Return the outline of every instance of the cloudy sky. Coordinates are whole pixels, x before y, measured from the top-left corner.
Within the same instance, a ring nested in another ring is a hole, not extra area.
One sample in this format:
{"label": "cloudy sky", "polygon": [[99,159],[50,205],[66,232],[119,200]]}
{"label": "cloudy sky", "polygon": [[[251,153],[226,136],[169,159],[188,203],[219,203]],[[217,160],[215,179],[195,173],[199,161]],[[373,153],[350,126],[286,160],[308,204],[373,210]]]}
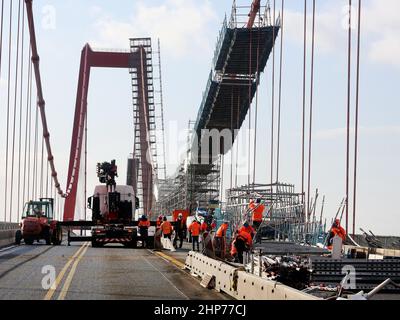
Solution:
{"label": "cloudy sky", "polygon": [[[189,120],[195,120],[211,66],[216,40],[225,14],[230,14],[232,1],[173,0],[135,1],[78,0],[34,0],[34,6],[45,96],[55,158],[62,184],[65,186],[79,65],[80,51],[86,42],[94,48],[128,49],[130,37],[145,37],[160,38],[162,50],[168,174],[173,174],[181,155],[178,146],[184,145],[186,128]],[[398,200],[400,196],[400,106],[400,21],[398,17],[400,2],[396,0],[363,0],[360,99],[360,127],[358,215],[358,226],[378,233],[400,235]],[[312,189],[318,188],[321,195],[326,195],[325,214],[330,221],[345,193],[345,180],[347,60],[346,0],[317,0],[314,117]],[[132,121],[130,76],[126,70],[93,70],[89,97],[88,152],[89,188],[95,184],[95,162],[116,158],[120,166],[120,176],[125,177],[126,159],[132,148]],[[303,14],[302,0],[286,0],[283,56],[282,127],[280,180],[300,186],[303,37],[302,32]],[[271,74],[272,65],[270,61],[262,78],[259,93],[258,115],[257,182],[270,182],[270,174]],[[6,77],[5,62],[2,63],[0,91],[1,113],[5,113]],[[4,155],[0,160],[0,202],[4,202]],[[1,122],[0,151],[5,154],[5,118]],[[225,186],[229,185],[230,166],[225,169]],[[172,132],[177,128],[184,132],[176,138]],[[247,176],[239,176],[239,184],[246,184]],[[251,0],[239,0],[239,4],[248,5]],[[280,9],[281,1],[276,0],[276,7]]]}

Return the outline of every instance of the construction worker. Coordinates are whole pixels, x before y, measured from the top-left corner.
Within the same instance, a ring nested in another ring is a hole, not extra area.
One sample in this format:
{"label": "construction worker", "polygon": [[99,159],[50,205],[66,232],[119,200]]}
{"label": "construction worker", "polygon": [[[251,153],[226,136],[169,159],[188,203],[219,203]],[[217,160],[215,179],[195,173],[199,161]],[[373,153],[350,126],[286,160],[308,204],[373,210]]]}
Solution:
{"label": "construction worker", "polygon": [[346,239],[347,235],[345,230],[340,224],[340,220],[338,219],[336,219],[330,230],[330,232],[328,240],[328,249],[331,250],[332,250],[333,244],[333,240],[335,236],[339,236],[342,239],[343,243],[347,240]]}
{"label": "construction worker", "polygon": [[173,229],[171,224],[168,220],[167,222],[167,217],[165,217],[163,218],[163,222],[160,227],[160,228],[165,239],[166,238],[167,238],[171,240],[171,236]]}
{"label": "construction worker", "polygon": [[228,229],[229,224],[228,221],[224,221],[223,223],[218,229],[215,236],[215,246],[216,250],[219,254],[216,255],[223,259],[225,258],[226,244],[225,246],[226,240],[226,233]]}
{"label": "construction worker", "polygon": [[195,250],[195,245],[197,242],[197,250],[199,253],[199,239],[201,228],[201,223],[196,220],[195,220],[190,224],[189,229],[190,234],[191,232],[192,240],[192,246],[194,252]]}
{"label": "construction worker", "polygon": [[156,223],[156,228],[157,230],[160,229],[161,224],[163,223],[163,217],[164,216],[160,215],[157,220]]}
{"label": "construction worker", "polygon": [[237,259],[239,263],[243,263],[243,253],[249,251],[252,245],[252,239],[250,234],[246,231],[241,230],[243,231],[238,231],[234,241],[234,245],[236,249],[237,253]]}
{"label": "construction worker", "polygon": [[144,248],[146,244],[147,247],[148,234],[148,230],[150,226],[150,222],[145,215],[142,215],[141,219],[139,221],[138,226],[140,233],[140,234],[142,241],[142,247]]}
{"label": "construction worker", "polygon": [[255,231],[253,227],[246,221],[243,225],[241,229],[240,228],[239,232],[243,231],[249,233],[251,236],[253,238],[255,234]]}
{"label": "construction worker", "polygon": [[179,237],[180,243],[179,248],[182,248],[183,244],[183,240],[185,236],[186,226],[186,224],[183,218],[183,215],[180,213],[178,216],[177,220],[174,224],[175,236],[173,243],[173,244],[176,249],[178,239]]}
{"label": "construction worker", "polygon": [[253,227],[255,231],[257,234],[255,241],[256,242],[262,242],[260,241],[259,230],[260,226],[263,220],[263,214],[265,209],[265,205],[260,201],[262,200],[258,198],[255,203],[254,200],[251,200],[249,205],[249,209],[252,214]]}

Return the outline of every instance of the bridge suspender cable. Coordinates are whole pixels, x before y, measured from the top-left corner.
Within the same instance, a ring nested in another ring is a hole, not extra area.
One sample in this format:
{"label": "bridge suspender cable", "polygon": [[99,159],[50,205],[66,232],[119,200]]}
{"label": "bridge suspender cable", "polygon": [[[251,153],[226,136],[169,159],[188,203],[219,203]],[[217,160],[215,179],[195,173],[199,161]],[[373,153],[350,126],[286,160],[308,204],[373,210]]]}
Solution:
{"label": "bridge suspender cable", "polygon": [[[3,48],[3,36],[4,18],[4,0],[2,0],[1,3],[1,16],[0,33],[0,79],[1,77],[2,66],[2,62],[3,54],[2,56]],[[3,220],[6,221],[6,219]]]}
{"label": "bridge suspender cable", "polygon": [[273,191],[273,187],[272,185],[274,181],[273,182],[274,160],[274,138],[275,124],[274,126],[275,118],[275,46],[274,44],[276,32],[275,26],[276,28],[276,0],[274,0],[273,3],[273,45],[272,52],[273,56],[272,61],[272,93],[271,98],[272,96],[271,111],[272,111],[271,118],[271,155],[270,153],[271,161],[270,175],[271,179],[271,194]]}
{"label": "bridge suspender cable", "polygon": [[346,230],[348,230],[349,224],[349,188],[350,166],[350,128],[351,106],[351,54],[352,32],[351,28],[352,20],[352,0],[349,0],[349,4],[348,37],[348,61],[347,70],[348,74],[347,91],[347,117],[346,154],[346,200],[345,217],[345,221]]}
{"label": "bridge suspender cable", "polygon": [[252,90],[252,46],[253,36],[252,27],[250,30],[249,55],[249,79],[248,98],[249,108],[248,113],[249,111],[249,116],[248,143],[248,160],[247,158],[248,164],[248,193],[250,193],[250,188],[251,166],[251,131],[252,127],[251,122],[252,118],[251,116],[252,110],[251,106]]}
{"label": "bridge suspender cable", "polygon": [[17,108],[18,83],[19,77],[19,62],[20,40],[20,25],[21,19],[20,15],[21,11],[21,0],[19,0],[18,13],[17,31],[16,44],[16,51],[15,72],[14,95],[13,118],[12,141],[11,164],[11,168],[10,191],[10,205],[9,218],[9,222],[12,222],[13,204],[14,187],[15,157],[15,150],[16,130]]}
{"label": "bridge suspender cable", "polygon": [[353,236],[354,238],[356,227],[356,211],[357,189],[357,176],[358,154],[358,142],[359,120],[359,102],[360,70],[360,55],[361,33],[361,19],[362,1],[360,0],[358,2],[358,21],[357,44],[357,59],[356,82],[356,104],[355,127],[355,140],[354,163],[354,179],[353,202]]}
{"label": "bridge suspender cable", "polygon": [[22,212],[23,208],[23,204],[19,204],[21,203],[21,161],[22,153],[21,155],[22,149],[22,134],[23,112],[23,100],[24,68],[24,60],[25,54],[24,56],[25,48],[24,44],[25,36],[25,11],[22,7],[22,18],[21,51],[21,64],[20,83],[20,87],[19,110],[19,130],[18,153],[18,183],[17,190],[18,188],[17,199],[17,204],[18,212]]}
{"label": "bridge suspender cable", "polygon": [[[28,151],[30,140],[30,104],[32,76],[31,69],[30,55],[31,51],[29,49],[28,54],[28,70],[27,81],[26,104],[26,112],[25,127],[24,150],[24,163],[23,168],[24,166],[23,175],[23,189],[22,198],[25,199],[29,198],[29,181],[27,184],[27,179],[29,179],[30,153],[30,149],[28,153]],[[27,141],[29,137],[29,142]],[[28,191],[27,189],[28,186]]]}
{"label": "bridge suspender cable", "polygon": [[8,189],[8,184],[9,150],[9,141],[10,119],[10,98],[11,92],[10,94],[11,87],[10,89],[11,83],[11,60],[12,38],[12,21],[13,5],[12,7],[13,2],[10,2],[10,7],[9,30],[9,36],[8,65],[7,88],[7,111],[6,122],[7,120],[6,129],[6,150],[5,154],[6,158],[5,173],[5,188],[4,211],[4,221],[7,221],[7,211]]}
{"label": "bridge suspender cable", "polygon": [[[305,192],[305,130],[306,108],[306,70],[307,48],[307,0],[304,0],[304,27],[303,34],[304,40],[303,38],[304,44],[303,42],[304,47],[303,58],[303,99],[302,122],[302,148],[301,169],[301,184],[303,208],[305,208],[304,204],[305,204],[304,198]],[[306,214],[306,212],[303,213]]]}
{"label": "bridge suspender cable", "polygon": [[[260,60],[260,43],[261,31],[261,27],[259,24],[258,28],[257,39],[257,62],[255,75],[256,77],[256,91],[255,112],[255,120],[254,137],[253,168],[253,192],[255,187],[256,179],[256,165],[257,147],[258,115],[259,88],[260,76],[259,68]],[[260,10],[259,13],[259,22],[261,22]]]}
{"label": "bridge suspender cable", "polygon": [[277,144],[277,154],[276,175],[276,182],[279,183],[279,177],[280,155],[280,151],[281,129],[281,120],[282,98],[282,84],[283,62],[283,50],[284,28],[284,12],[285,0],[282,0],[281,15],[281,21],[280,26],[281,32],[280,51],[279,84],[279,91],[278,96],[279,94],[278,111],[278,121]]}
{"label": "bridge suspender cable", "polygon": [[312,40],[311,63],[311,73],[310,96],[309,119],[309,133],[308,168],[307,196],[307,210],[308,210],[307,214],[308,222],[310,222],[311,209],[310,206],[311,181],[311,174],[312,152],[312,135],[313,113],[313,109],[314,87],[314,65],[315,43],[315,20],[316,2],[317,1],[313,0],[313,4],[312,27]]}

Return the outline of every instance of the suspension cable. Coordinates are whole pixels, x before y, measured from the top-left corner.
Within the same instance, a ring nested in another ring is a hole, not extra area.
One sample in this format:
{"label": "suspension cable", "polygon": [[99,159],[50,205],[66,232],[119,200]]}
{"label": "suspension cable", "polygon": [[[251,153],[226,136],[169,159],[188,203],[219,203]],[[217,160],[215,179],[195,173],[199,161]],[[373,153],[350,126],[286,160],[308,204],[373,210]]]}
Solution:
{"label": "suspension cable", "polygon": [[283,64],[283,50],[284,28],[284,12],[285,0],[282,0],[281,15],[281,27],[280,25],[281,31],[280,54],[279,86],[279,90],[278,113],[278,121],[277,144],[277,153],[276,176],[276,180],[278,184],[279,182],[279,178],[280,156],[280,151],[281,129],[281,120],[282,98],[282,86]]}
{"label": "suspension cable", "polygon": [[273,192],[273,186],[272,188],[273,180],[274,156],[274,134],[275,128],[274,124],[275,120],[275,44],[274,46],[276,32],[275,28],[276,20],[276,0],[274,0],[273,3],[273,45],[272,52],[273,50],[272,67],[272,101],[271,108],[272,110],[271,121],[271,168],[270,172],[271,178],[271,192]]}
{"label": "suspension cable", "polygon": [[308,171],[307,194],[307,210],[308,220],[310,220],[311,211],[310,204],[311,182],[311,174],[312,152],[312,135],[313,113],[313,109],[314,87],[314,66],[315,44],[315,20],[316,2],[317,1],[313,0],[312,27],[312,40],[311,63],[311,74],[310,93],[310,97],[309,120],[309,131],[308,166]]}
{"label": "suspension cable", "polygon": [[352,0],[349,0],[349,11],[348,42],[348,67],[347,65],[348,70],[347,99],[347,133],[346,140],[347,138],[346,145],[346,209],[345,207],[346,230],[348,230],[349,218],[349,187],[350,165],[350,128],[351,106],[351,54],[352,46],[351,48],[352,38],[352,32],[351,28],[352,18]]}
{"label": "suspension cable", "polygon": [[35,119],[34,140],[34,148],[33,158],[34,156],[33,163],[33,178],[32,182],[33,186],[32,188],[33,192],[33,198],[36,199],[37,197],[37,184],[38,178],[37,174],[38,168],[38,109],[36,103],[35,106]]}
{"label": "suspension cable", "polygon": [[[1,77],[2,67],[2,63],[3,41],[3,36],[4,18],[4,0],[2,0],[1,3],[1,16],[0,33],[0,79]],[[6,219],[3,220],[6,221]]]}
{"label": "suspension cable", "polygon": [[[28,168],[30,163],[30,149],[28,153],[28,131],[29,133],[29,139],[30,137],[30,99],[31,95],[32,71],[30,59],[30,55],[31,53],[29,48],[28,57],[28,73],[27,82],[26,105],[26,110],[25,129],[24,152],[24,160],[23,183],[23,199],[26,200],[29,198],[29,181],[27,183],[27,175],[29,179],[29,172]],[[26,159],[29,154],[29,160]],[[28,187],[28,191],[27,192],[26,187]]]}
{"label": "suspension cable", "polygon": [[254,191],[256,180],[256,166],[257,146],[257,142],[258,120],[258,112],[259,90],[259,82],[260,74],[259,70],[260,58],[260,42],[261,32],[260,23],[261,19],[260,12],[259,10],[259,25],[258,29],[257,50],[257,55],[256,76],[256,91],[255,112],[255,126],[254,130],[255,134],[254,135],[254,148],[253,146],[254,151],[253,160],[253,193]]}
{"label": "suspension cable", "polygon": [[[233,126],[234,105],[234,89],[232,86],[231,91],[231,130],[232,142],[233,143],[235,136],[235,134]],[[234,150],[233,145],[232,143],[231,153],[230,173],[230,189],[232,189],[233,185],[233,162]]]}
{"label": "suspension cable", "polygon": [[12,1],[10,1],[10,8],[9,35],[8,62],[7,93],[7,100],[6,133],[6,150],[5,155],[6,159],[5,170],[5,188],[4,211],[4,221],[7,221],[7,211],[8,189],[8,175],[9,155],[8,157],[9,151],[9,144],[10,110],[10,98],[11,92],[10,94],[11,74],[11,60],[12,38],[12,16],[13,10]]}
{"label": "suspension cable", "polygon": [[248,160],[247,158],[248,164],[248,193],[250,193],[250,188],[251,166],[251,127],[252,129],[251,121],[252,117],[251,116],[252,110],[251,106],[252,88],[252,40],[253,33],[251,27],[250,32],[249,54],[249,81],[248,96],[249,102],[248,100],[249,106],[249,116],[248,143]]}
{"label": "suspension cable", "polygon": [[9,222],[12,222],[13,202],[14,180],[14,174],[15,162],[14,164],[15,156],[15,149],[16,129],[17,107],[18,84],[19,78],[19,61],[20,39],[20,24],[21,16],[20,18],[21,4],[21,0],[19,0],[18,13],[17,33],[16,48],[16,66],[15,73],[14,96],[13,120],[12,142],[11,165],[11,170],[10,193],[10,205]]}
{"label": "suspension cable", "polygon": [[[17,190],[18,188],[17,199],[17,207],[21,207],[20,201],[21,195],[21,163],[22,139],[23,107],[23,95],[24,89],[23,91],[24,77],[24,53],[25,48],[24,44],[25,36],[25,12],[26,11],[22,10],[22,24],[21,47],[21,63],[20,86],[20,93],[19,124],[19,131],[18,154],[18,183]],[[22,212],[22,210],[18,210],[18,212]],[[24,5],[24,3],[21,4]]]}
{"label": "suspension cable", "polygon": [[41,161],[40,166],[41,164],[40,171],[40,197],[43,197],[44,179],[44,138],[42,138],[41,141]]}
{"label": "suspension cable", "polygon": [[306,109],[306,78],[307,56],[307,0],[304,0],[304,46],[303,51],[304,49],[303,58],[303,102],[302,125],[302,156],[301,165],[302,169],[301,178],[302,200],[304,207],[305,201],[305,197],[304,199],[305,193],[305,141]]}
{"label": "suspension cable", "polygon": [[356,83],[356,104],[355,127],[355,141],[354,164],[354,179],[353,202],[353,238],[355,234],[356,224],[356,211],[357,189],[357,177],[358,155],[358,142],[359,120],[359,104],[360,70],[360,55],[361,33],[361,16],[362,4],[360,0],[358,2],[358,21],[357,44],[357,60]]}
{"label": "suspension cable", "polygon": [[0,33],[0,74],[1,76],[2,64],[2,60],[3,42],[3,34],[4,16],[4,0],[2,0],[1,3],[1,16]]}

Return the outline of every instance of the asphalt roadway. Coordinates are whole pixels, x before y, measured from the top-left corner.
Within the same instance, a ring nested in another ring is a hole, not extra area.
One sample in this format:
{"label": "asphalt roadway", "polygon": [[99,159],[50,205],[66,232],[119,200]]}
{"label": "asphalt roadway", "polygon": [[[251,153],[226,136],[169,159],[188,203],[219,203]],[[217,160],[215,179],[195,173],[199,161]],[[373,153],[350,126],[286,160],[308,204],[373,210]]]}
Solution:
{"label": "asphalt roadway", "polygon": [[228,299],[224,295],[201,287],[199,281],[191,276],[188,272],[182,270],[182,263],[165,253],[158,253],[145,249],[128,249],[121,246],[108,246],[101,248],[92,248],[89,243],[73,244],[69,247],[65,245],[55,247],[42,244],[30,246],[23,245],[0,249],[0,300],[167,300],[219,300]]}

